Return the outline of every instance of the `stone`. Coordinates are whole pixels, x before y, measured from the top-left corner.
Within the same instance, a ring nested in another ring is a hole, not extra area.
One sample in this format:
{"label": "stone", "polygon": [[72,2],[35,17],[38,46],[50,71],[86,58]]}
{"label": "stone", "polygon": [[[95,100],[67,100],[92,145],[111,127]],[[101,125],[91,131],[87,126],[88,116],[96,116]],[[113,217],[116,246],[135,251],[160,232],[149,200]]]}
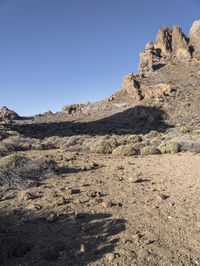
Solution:
{"label": "stone", "polygon": [[114,204],[111,200],[106,200],[102,202],[102,207],[105,208],[109,208],[115,205]]}
{"label": "stone", "polygon": [[58,217],[57,214],[56,214],[52,212],[53,213],[48,214],[47,218],[46,219],[48,223],[52,223],[56,221]]}
{"label": "stone", "polygon": [[158,199],[165,200],[169,198],[169,195],[161,194],[158,196],[160,198]]}
{"label": "stone", "polygon": [[78,188],[73,188],[75,189],[71,189],[71,194],[77,194],[81,193],[81,190]]}
{"label": "stone", "polygon": [[86,213],[75,212],[75,216],[74,214],[75,218],[76,219],[82,219],[86,217]]}
{"label": "stone", "polygon": [[21,202],[35,199],[36,197],[37,196],[31,193],[26,191],[22,191],[18,196],[18,200]]}
{"label": "stone", "polygon": [[86,248],[84,244],[81,244],[80,247],[80,253],[82,254],[86,252]]}
{"label": "stone", "polygon": [[42,208],[43,207],[39,204],[29,204],[26,208],[26,209],[31,210],[41,210]]}
{"label": "stone", "polygon": [[107,253],[106,256],[105,256],[107,260],[111,263],[116,257],[114,253]]}

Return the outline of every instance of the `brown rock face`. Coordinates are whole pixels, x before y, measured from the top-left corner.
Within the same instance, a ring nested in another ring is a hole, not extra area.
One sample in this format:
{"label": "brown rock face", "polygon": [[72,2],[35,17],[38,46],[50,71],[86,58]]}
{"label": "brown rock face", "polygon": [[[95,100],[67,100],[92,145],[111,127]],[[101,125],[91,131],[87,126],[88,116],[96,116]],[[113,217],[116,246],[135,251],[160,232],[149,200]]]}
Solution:
{"label": "brown rock face", "polygon": [[192,26],[189,32],[190,46],[192,47],[193,53],[193,57],[199,60],[200,60],[200,19],[199,21],[195,21]]}

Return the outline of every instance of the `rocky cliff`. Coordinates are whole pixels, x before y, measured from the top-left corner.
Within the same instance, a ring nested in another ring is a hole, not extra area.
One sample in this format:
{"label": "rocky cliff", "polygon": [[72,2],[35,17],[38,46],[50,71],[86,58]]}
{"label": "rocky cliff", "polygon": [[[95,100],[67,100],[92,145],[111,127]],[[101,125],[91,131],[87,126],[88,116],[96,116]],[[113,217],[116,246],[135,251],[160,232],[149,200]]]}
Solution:
{"label": "rocky cliff", "polygon": [[155,43],[149,41],[146,46],[144,51],[140,53],[140,57],[139,72],[140,74],[145,76],[149,74],[150,72],[155,71],[167,64],[170,64],[174,62],[178,62],[194,60],[200,60],[200,20],[194,22],[190,30],[188,38],[183,32],[181,28],[175,25],[171,30],[166,26],[162,27],[159,31]]}

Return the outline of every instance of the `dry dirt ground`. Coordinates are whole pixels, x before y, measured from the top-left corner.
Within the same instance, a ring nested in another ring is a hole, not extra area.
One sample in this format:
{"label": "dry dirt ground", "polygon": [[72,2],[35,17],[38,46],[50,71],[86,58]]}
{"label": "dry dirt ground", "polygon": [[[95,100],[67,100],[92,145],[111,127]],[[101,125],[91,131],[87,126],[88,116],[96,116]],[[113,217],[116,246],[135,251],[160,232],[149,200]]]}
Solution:
{"label": "dry dirt ground", "polygon": [[[199,240],[200,230],[200,201],[199,197],[200,189],[200,154],[184,153],[160,155],[125,157],[116,157],[112,155],[107,155],[64,153],[58,150],[46,151],[29,151],[27,156],[32,157],[41,155],[53,158],[65,170],[56,176],[52,175],[39,186],[20,191],[13,197],[13,191],[9,190],[2,195],[0,203],[0,265],[10,266],[19,265],[50,265],[54,266],[79,265],[168,265],[200,265],[200,244]],[[27,155],[25,151],[18,153]]]}

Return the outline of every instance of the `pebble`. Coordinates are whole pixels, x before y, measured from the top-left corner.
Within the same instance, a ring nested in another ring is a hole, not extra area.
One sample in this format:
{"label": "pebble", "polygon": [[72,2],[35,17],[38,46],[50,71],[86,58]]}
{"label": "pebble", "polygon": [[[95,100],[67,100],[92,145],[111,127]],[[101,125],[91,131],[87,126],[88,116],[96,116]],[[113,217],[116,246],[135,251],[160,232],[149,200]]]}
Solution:
{"label": "pebble", "polygon": [[114,205],[112,201],[111,200],[107,200],[102,202],[102,207],[104,208],[108,208],[113,206]]}
{"label": "pebble", "polygon": [[31,210],[41,210],[42,208],[43,207],[39,204],[29,204],[26,208],[26,209]]}
{"label": "pebble", "polygon": [[161,194],[158,196],[160,198],[158,199],[165,200],[169,198],[169,195]]}
{"label": "pebble", "polygon": [[81,190],[78,188],[73,188],[75,189],[71,189],[71,194],[77,194],[81,193]]}
{"label": "pebble", "polygon": [[84,213],[75,212],[75,214],[74,215],[76,219],[80,219],[85,218],[86,214]]}
{"label": "pebble", "polygon": [[52,223],[56,221],[58,217],[57,214],[53,213],[50,213],[47,217],[47,219],[46,217],[47,222]]}
{"label": "pebble", "polygon": [[115,254],[113,253],[107,253],[109,254],[105,254],[107,255],[105,256],[108,261],[111,262],[115,259]]}
{"label": "pebble", "polygon": [[19,202],[20,201],[23,201],[32,200],[36,198],[36,195],[33,194],[29,192],[24,191],[20,193],[18,197]]}
{"label": "pebble", "polygon": [[85,253],[86,252],[86,248],[84,244],[81,244],[80,249],[80,253]]}

